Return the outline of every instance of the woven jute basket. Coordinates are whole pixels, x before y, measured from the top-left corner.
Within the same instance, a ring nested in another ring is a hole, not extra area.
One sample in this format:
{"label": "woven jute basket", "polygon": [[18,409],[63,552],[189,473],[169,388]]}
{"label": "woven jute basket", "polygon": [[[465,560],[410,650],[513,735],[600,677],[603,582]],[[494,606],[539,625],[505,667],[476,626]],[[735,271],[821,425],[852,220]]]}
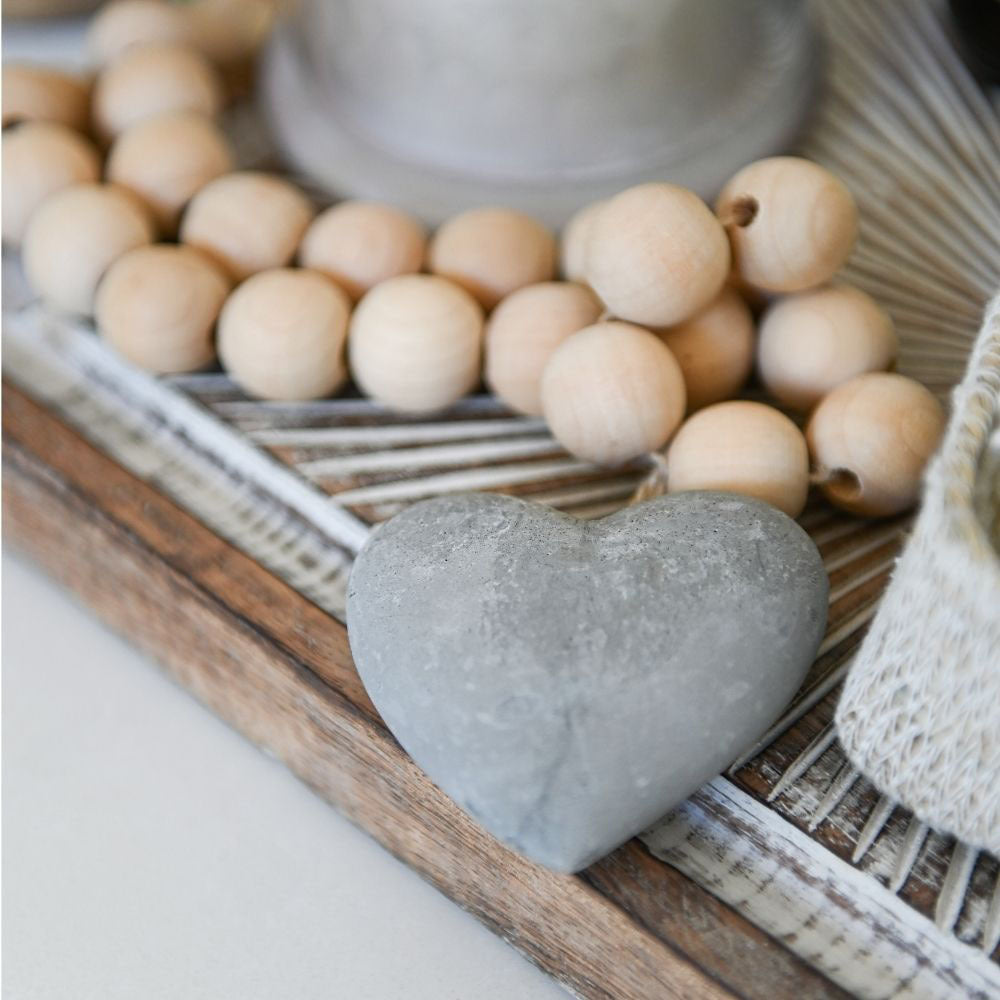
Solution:
{"label": "woven jute basket", "polygon": [[846,681],[837,714],[841,742],[852,761],[883,792],[908,805],[918,817],[977,846],[1000,854],[1000,508],[1000,294],[989,305],[964,378],[954,392],[952,417],[942,448],[928,469],[921,511],[870,630]]}

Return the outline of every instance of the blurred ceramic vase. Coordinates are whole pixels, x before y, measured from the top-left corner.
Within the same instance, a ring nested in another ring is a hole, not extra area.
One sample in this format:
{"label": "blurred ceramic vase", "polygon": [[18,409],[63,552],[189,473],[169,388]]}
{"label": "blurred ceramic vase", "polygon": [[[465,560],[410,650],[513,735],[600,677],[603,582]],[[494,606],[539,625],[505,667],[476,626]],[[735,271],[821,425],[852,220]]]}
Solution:
{"label": "blurred ceramic vase", "polygon": [[559,225],[579,206],[645,180],[672,180],[710,196],[740,165],[788,144],[810,103],[816,70],[815,38],[803,0],[587,0],[335,0],[301,0],[275,33],[265,63],[263,101],[276,133],[294,164],[335,193],[380,199],[406,192],[409,208],[433,222],[475,204],[501,202]]}

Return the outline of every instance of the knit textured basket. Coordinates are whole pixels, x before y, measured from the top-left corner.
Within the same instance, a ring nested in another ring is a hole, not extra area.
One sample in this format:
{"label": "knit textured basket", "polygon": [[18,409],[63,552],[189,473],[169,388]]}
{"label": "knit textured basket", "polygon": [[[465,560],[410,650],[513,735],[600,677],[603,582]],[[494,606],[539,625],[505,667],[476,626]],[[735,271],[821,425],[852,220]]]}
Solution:
{"label": "knit textured basket", "polygon": [[846,682],[837,713],[841,742],[852,761],[881,791],[908,806],[921,819],[977,846],[1000,854],[1000,508],[1000,294],[990,304],[964,379],[954,391],[952,418],[941,451],[928,469],[921,512],[875,619]]}

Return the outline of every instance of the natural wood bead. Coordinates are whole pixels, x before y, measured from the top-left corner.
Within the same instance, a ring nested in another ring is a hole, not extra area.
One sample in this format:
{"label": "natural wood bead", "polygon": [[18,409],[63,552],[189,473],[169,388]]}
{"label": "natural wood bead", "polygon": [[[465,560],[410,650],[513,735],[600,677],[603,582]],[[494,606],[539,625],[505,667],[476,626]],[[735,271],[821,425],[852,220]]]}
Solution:
{"label": "natural wood bead", "polygon": [[2,69],[2,127],[22,121],[45,121],[56,122],[80,132],[88,131],[90,112],[90,88],[88,83],[73,75],[39,66],[16,64],[5,64]]}
{"label": "natural wood bead", "polygon": [[149,207],[165,236],[175,234],[182,207],[208,182],[232,169],[234,157],[226,137],[214,122],[198,113],[182,111],[165,113],[142,121],[122,133],[111,147],[107,164],[107,178],[129,189]]}
{"label": "natural wood bead", "polygon": [[116,0],[102,6],[93,17],[87,30],[86,43],[89,58],[97,66],[106,66],[131,46],[161,42],[187,43],[190,34],[188,13],[190,5],[165,2],[161,0]]}
{"label": "natural wood bead", "polygon": [[441,409],[457,401],[474,387],[479,379],[484,313],[477,302],[466,290],[436,275],[403,275],[383,282],[368,292],[358,305],[350,322],[349,355],[353,377],[363,393],[396,410],[417,413]]}
{"label": "natural wood bead", "polygon": [[195,0],[187,4],[188,40],[215,63],[225,67],[252,58],[266,39],[273,23],[278,3],[274,0]]}
{"label": "natural wood bead", "polygon": [[753,319],[748,306],[738,292],[726,285],[717,298],[705,308],[680,324],[655,330],[677,359],[685,378],[688,413],[710,404],[731,398],[736,395],[749,376],[753,365],[755,335]]}
{"label": "natural wood bead", "polygon": [[152,43],[130,47],[100,73],[95,84],[93,100],[93,119],[97,133],[107,139],[113,138],[144,119],[170,111],[193,111],[211,117],[218,113],[222,104],[222,86],[217,72],[203,55],[192,48],[174,43]]}
{"label": "natural wood bead", "polygon": [[318,270],[330,276],[356,301],[368,290],[382,281],[403,274],[420,272],[426,249],[426,233],[422,224],[410,214],[390,205],[363,201],[345,201],[331,207],[315,218],[303,238],[299,252],[299,259],[303,266]]}
{"label": "natural wood bead", "polygon": [[857,207],[849,190],[836,176],[817,164],[799,157],[781,156],[759,160],[743,168],[726,183],[715,205],[730,238],[735,268],[741,278],[763,291],[790,292],[808,289],[828,281],[846,260],[857,238]]}
{"label": "natural wood bead", "polygon": [[779,403],[796,410],[807,411],[836,386],[860,374],[889,368],[895,359],[898,345],[891,318],[869,295],[848,285],[839,284],[790,296],[774,303],[762,317],[758,350],[758,371],[764,386]]}
{"label": "natural wood bead", "polygon": [[920,383],[895,373],[866,373],[838,386],[818,404],[810,419],[806,434],[816,474],[822,489],[832,504],[863,516],[887,516],[907,510],[918,502],[925,466],[939,444],[945,425],[945,414],[938,400]]}
{"label": "natural wood bead", "polygon": [[593,220],[588,241],[586,279],[614,315],[639,324],[660,327],[679,323],[709,304],[718,294],[730,271],[729,245],[721,225],[701,199],[687,189],[664,183],[648,183],[631,188],[611,198]]}
{"label": "natural wood bead", "polygon": [[98,152],[91,142],[74,130],[55,122],[32,121],[4,131],[2,145],[2,236],[5,243],[16,246],[20,243],[30,216],[49,195],[75,183],[94,182],[100,178],[101,163]]}
{"label": "natural wood bead", "polygon": [[560,270],[563,277],[570,281],[586,283],[586,257],[590,234],[594,222],[599,212],[606,202],[602,200],[584,206],[573,215],[563,228],[560,239]]}
{"label": "natural wood bead", "polygon": [[48,305],[67,312],[88,315],[92,312],[94,293],[100,279],[110,264],[127,251],[152,242],[155,235],[154,225],[145,208],[129,193],[115,186],[88,183],[70,186],[49,196],[33,214],[27,225],[22,243],[22,262],[30,285]]}
{"label": "natural wood bead", "polygon": [[466,211],[445,222],[434,235],[429,246],[428,269],[466,288],[488,311],[502,298],[520,287],[554,278],[556,265],[556,244],[552,233],[538,221],[520,212],[508,208],[488,207]]}
{"label": "natural wood bead", "polygon": [[603,306],[588,287],[570,282],[546,282],[524,287],[503,299],[492,312],[486,328],[485,343],[485,379],[491,390],[512,408],[527,415],[538,416],[542,415],[541,380],[543,371],[553,351],[570,335],[596,322]]}
{"label": "natural wood bead", "polygon": [[594,324],[570,336],[554,351],[544,371],[541,389],[544,415],[553,435],[565,449],[580,458],[604,465],[616,465],[663,446],[682,419],[685,406],[685,391],[682,371],[668,348],[653,333],[628,323],[613,321]]}
{"label": "natural wood bead", "polygon": [[95,302],[95,318],[99,334],[127,359],[142,368],[157,373],[178,373],[200,370],[216,359],[213,336],[216,320],[230,289],[229,278],[204,255],[190,247],[161,244],[137,248],[125,253],[112,264],[98,286]]}
{"label": "natural wood bead", "polygon": [[326,276],[307,269],[279,268],[254,274],[234,291],[223,308],[218,327],[218,351],[223,367],[242,388],[255,397],[278,400],[303,400],[328,396],[340,387],[347,377],[344,353],[350,307],[347,295]]}
{"label": "natural wood bead", "polygon": [[809,458],[805,440],[801,432],[789,418],[772,407],[750,401],[728,401],[709,406],[690,417],[675,435],[667,454],[668,491],[672,493],[690,490],[712,490],[747,495],[771,504],[792,517],[797,517],[805,505],[809,484]]}
{"label": "natural wood bead", "polygon": [[225,267],[235,280],[239,281],[258,271],[284,266],[290,263],[313,214],[312,206],[304,194],[292,184],[276,176],[259,172],[241,171],[219,177],[202,188],[190,202],[183,216],[180,231],[181,241],[202,249]]}

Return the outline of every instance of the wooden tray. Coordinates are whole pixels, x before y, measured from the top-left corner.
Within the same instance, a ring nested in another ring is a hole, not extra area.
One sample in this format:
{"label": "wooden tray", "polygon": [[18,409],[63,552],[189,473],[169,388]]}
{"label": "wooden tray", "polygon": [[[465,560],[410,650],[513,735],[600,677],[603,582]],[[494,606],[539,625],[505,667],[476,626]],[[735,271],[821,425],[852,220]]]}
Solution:
{"label": "wooden tray", "polygon": [[[219,373],[157,381],[134,371],[103,348],[87,327],[58,320],[29,301],[14,259],[4,259],[4,511],[7,534],[110,623],[156,657],[179,681],[396,854],[576,992],[586,997],[1000,996],[1000,863],[926,827],[882,797],[845,762],[830,722],[839,685],[874,610],[909,521],[863,522],[840,515],[814,499],[801,519],[819,545],[832,580],[830,629],[814,667],[787,714],[734,767],[641,837],[576,877],[555,876],[512,855],[476,827],[416,769],[382,726],[353,669],[341,620],[349,563],[373,524],[421,496],[462,488],[493,488],[528,496],[586,516],[599,516],[626,501],[640,470],[607,473],[565,456],[538,423],[512,416],[487,397],[473,397],[432,421],[403,421],[358,398],[281,406],[248,401]],[[860,195],[869,225],[847,275],[890,307],[904,340],[900,365],[944,395],[959,376],[991,280],[926,246],[925,215],[949,200],[939,172],[971,172],[969,190],[988,207],[991,189],[973,169],[974,142],[956,163],[946,135],[937,160],[916,154],[906,121],[924,142],[925,124],[907,104],[927,81],[953,101],[967,90],[936,17],[925,7],[840,0],[823,8],[831,41],[830,89],[806,152],[837,167]],[[917,166],[902,183],[881,174],[882,161],[844,153],[892,126],[892,155]],[[888,222],[901,214],[905,239],[886,240]],[[906,83],[898,94],[871,67]]]}

